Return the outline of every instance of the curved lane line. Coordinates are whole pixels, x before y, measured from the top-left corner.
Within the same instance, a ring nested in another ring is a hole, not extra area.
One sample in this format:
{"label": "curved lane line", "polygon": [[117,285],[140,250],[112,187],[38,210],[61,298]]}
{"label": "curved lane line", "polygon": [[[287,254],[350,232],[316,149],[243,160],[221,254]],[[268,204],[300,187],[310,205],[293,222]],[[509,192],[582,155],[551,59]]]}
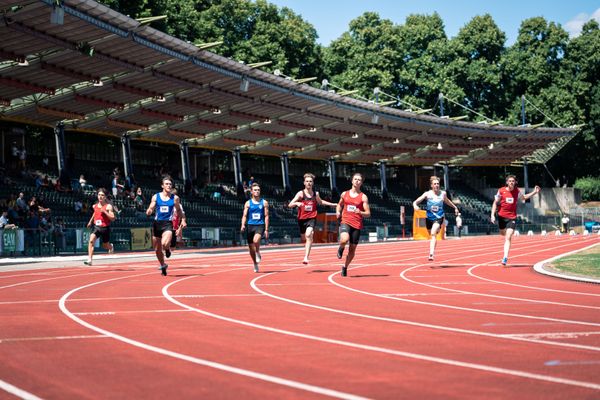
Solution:
{"label": "curved lane line", "polygon": [[[600,297],[600,294],[570,291],[546,288],[517,284],[508,282],[498,281],[487,278],[475,274],[471,272],[479,266],[473,266],[467,271],[469,275],[479,279],[496,283],[501,284],[537,290],[579,295],[588,296]],[[599,245],[600,243],[596,243],[589,246],[553,257],[536,263],[533,268],[537,272],[547,275],[564,278],[564,275],[556,274],[545,270],[539,271],[543,264],[553,261],[556,259],[583,251]],[[593,283],[600,283],[600,280],[595,279],[578,278],[575,280]]]}
{"label": "curved lane line", "polygon": [[[301,390],[341,399],[352,400],[366,400],[367,398],[299,382],[236,367],[199,358],[176,352],[148,344],[117,334],[94,325],[83,320],[69,311],[65,304],[68,298],[73,294],[81,290],[97,285],[121,279],[146,275],[150,275],[150,272],[145,274],[133,275],[125,277],[120,277],[97,282],[86,285],[73,289],[62,296],[59,302],[59,309],[68,317],[79,324],[89,329],[114,339],[145,350],[211,368],[235,374]],[[191,277],[180,279],[179,281],[191,278]],[[246,267],[238,269],[248,269]]]}
{"label": "curved lane line", "polygon": [[[174,284],[192,277],[188,277],[177,281],[172,282],[163,288],[163,294],[167,299],[175,304],[194,312],[228,322],[290,336],[364,350],[371,351],[441,364],[471,369],[544,381],[588,388],[598,390],[600,390],[600,384],[595,383],[555,377],[516,370],[466,362],[421,354],[402,351],[340,340],[285,330],[235,319],[190,306],[180,302],[168,294],[168,288]],[[271,274],[267,274],[252,280],[251,284],[253,288],[257,289],[255,282],[260,279]]]}

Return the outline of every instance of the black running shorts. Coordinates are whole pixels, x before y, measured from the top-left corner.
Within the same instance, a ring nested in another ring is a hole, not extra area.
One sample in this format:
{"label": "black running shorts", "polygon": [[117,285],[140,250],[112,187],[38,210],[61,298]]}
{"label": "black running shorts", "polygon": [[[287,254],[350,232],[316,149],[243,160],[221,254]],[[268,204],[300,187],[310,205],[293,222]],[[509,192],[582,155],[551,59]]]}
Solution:
{"label": "black running shorts", "polygon": [[173,233],[173,225],[172,221],[157,221],[155,220],[152,227],[153,237],[160,238],[162,238],[162,234],[169,231]]}
{"label": "black running shorts", "polygon": [[351,244],[358,244],[360,240],[360,238],[361,230],[353,227],[347,224],[340,224],[339,232],[341,233],[345,232],[349,234],[349,240]]}
{"label": "black running shorts", "polygon": [[314,229],[316,225],[316,218],[310,218],[308,219],[298,220],[299,229],[301,234],[305,234],[308,227],[309,228],[310,227]]}

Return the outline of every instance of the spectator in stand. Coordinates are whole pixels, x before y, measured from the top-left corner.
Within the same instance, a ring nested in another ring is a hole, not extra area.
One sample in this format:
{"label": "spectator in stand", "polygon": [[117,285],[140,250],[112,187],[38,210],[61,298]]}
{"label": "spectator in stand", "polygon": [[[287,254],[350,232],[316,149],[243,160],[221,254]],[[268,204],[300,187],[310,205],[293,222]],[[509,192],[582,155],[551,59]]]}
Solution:
{"label": "spectator in stand", "polygon": [[22,219],[19,215],[17,210],[17,206],[16,205],[13,207],[8,209],[8,217],[10,222],[16,225],[19,225],[17,224],[22,223]]}
{"label": "spectator in stand", "polygon": [[25,231],[25,243],[29,249],[37,243],[39,235],[39,226],[40,222],[38,214],[34,210],[30,210],[24,223]]}
{"label": "spectator in stand", "polygon": [[57,250],[61,250],[66,248],[65,232],[65,226],[63,221],[62,218],[58,218],[55,224],[54,225],[54,238],[55,246]]}
{"label": "spectator in stand", "polygon": [[81,213],[83,208],[83,204],[80,199],[77,199],[74,204],[74,210],[79,213]]}
{"label": "spectator in stand", "polygon": [[8,214],[8,210],[4,209],[3,208],[2,214],[0,217],[0,229],[15,229],[16,225],[12,223],[10,223],[9,215]]}
{"label": "spectator in stand", "polygon": [[113,179],[111,184],[113,199],[116,199],[117,197],[122,191],[124,187],[123,185],[119,183],[119,175],[115,175]]}
{"label": "spectator in stand", "polygon": [[44,171],[48,171],[49,167],[49,161],[48,156],[44,156],[42,160],[42,164]]}
{"label": "spectator in stand", "polygon": [[84,175],[82,174],[81,173],[79,180],[80,187],[82,191],[85,190],[85,189],[87,185],[87,180],[86,180]]}
{"label": "spectator in stand", "polygon": [[19,151],[19,169],[20,167],[21,171],[25,171],[26,169],[26,164],[27,154],[26,150],[24,146],[21,146],[20,150]]}
{"label": "spectator in stand", "polygon": [[16,200],[17,198],[15,194],[13,193],[11,193],[10,196],[9,201],[8,199],[7,206],[8,208],[12,208],[16,207]]}
{"label": "spectator in stand", "polygon": [[11,148],[11,163],[10,167],[14,170],[17,170],[18,166],[19,158],[19,149],[17,146],[16,142],[13,142]]}
{"label": "spectator in stand", "polygon": [[36,191],[40,191],[42,189],[43,185],[43,181],[42,176],[38,174],[35,179]]}
{"label": "spectator in stand", "polygon": [[23,192],[20,192],[18,197],[16,201],[16,204],[18,208],[19,215],[25,215],[26,213],[29,209],[27,202],[25,199],[24,194]]}

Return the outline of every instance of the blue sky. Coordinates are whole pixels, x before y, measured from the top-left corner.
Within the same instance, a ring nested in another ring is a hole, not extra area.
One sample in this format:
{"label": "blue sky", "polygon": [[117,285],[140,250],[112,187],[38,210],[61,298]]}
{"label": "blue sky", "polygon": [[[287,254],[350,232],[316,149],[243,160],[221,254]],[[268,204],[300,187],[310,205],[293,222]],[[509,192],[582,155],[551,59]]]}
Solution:
{"label": "blue sky", "polygon": [[267,0],[281,7],[289,7],[315,27],[319,36],[318,42],[327,45],[347,30],[350,21],[367,11],[378,12],[381,17],[388,19],[397,24],[404,24],[406,16],[413,14],[431,14],[437,11],[444,22],[447,36],[452,37],[458,33],[459,29],[471,20],[474,16],[489,13],[499,27],[507,36],[507,45],[511,45],[515,42],[521,21],[531,17],[542,16],[548,20],[560,23],[572,36],[578,34],[584,22],[592,18],[600,21],[600,1],[582,0],[557,1],[553,0],[511,0],[497,1],[458,0],[444,1],[370,0]]}

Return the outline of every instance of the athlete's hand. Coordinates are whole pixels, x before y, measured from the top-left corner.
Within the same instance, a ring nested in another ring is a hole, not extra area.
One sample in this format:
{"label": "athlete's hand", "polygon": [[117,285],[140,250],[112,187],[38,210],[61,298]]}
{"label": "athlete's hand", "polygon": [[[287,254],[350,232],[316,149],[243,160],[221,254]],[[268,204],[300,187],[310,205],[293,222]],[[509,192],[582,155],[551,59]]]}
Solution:
{"label": "athlete's hand", "polygon": [[541,190],[540,186],[536,185],[534,189],[534,191],[536,194],[540,192]]}
{"label": "athlete's hand", "polygon": [[265,229],[264,236],[267,241],[269,237],[269,233],[268,230],[266,230]]}
{"label": "athlete's hand", "polygon": [[455,215],[458,215],[456,216],[460,215],[460,213],[457,207],[455,210]]}
{"label": "athlete's hand", "polygon": [[421,210],[420,209],[420,207],[418,206],[414,206],[414,210],[417,211]]}
{"label": "athlete's hand", "polygon": [[149,208],[146,212],[147,217],[148,216],[151,216],[152,212]]}
{"label": "athlete's hand", "polygon": [[490,220],[492,224],[495,224],[495,216],[493,215],[491,215]]}
{"label": "athlete's hand", "polygon": [[245,231],[245,227],[243,224],[241,227],[241,232],[244,232]]}

